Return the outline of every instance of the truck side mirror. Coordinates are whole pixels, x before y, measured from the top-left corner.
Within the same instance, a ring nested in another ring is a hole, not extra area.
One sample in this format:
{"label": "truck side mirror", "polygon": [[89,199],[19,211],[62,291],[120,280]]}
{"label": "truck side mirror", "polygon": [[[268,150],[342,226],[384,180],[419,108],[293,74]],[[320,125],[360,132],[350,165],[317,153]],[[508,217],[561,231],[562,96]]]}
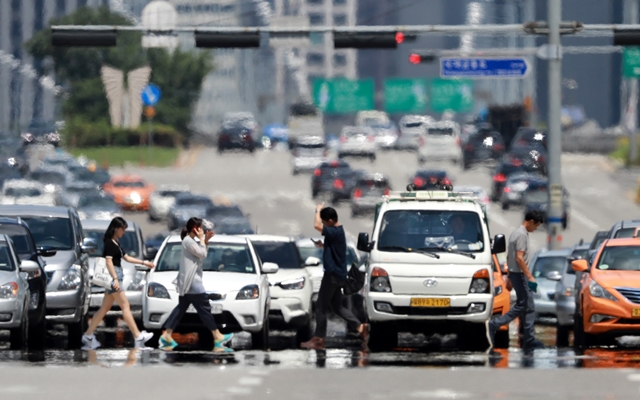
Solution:
{"label": "truck side mirror", "polygon": [[357,249],[361,251],[369,253],[370,252],[372,247],[372,243],[369,241],[369,237],[368,233],[361,232],[358,236],[357,245]]}
{"label": "truck side mirror", "polygon": [[506,250],[506,240],[504,235],[500,234],[499,234],[495,236],[492,245],[492,249],[491,247],[492,254],[496,254],[505,252]]}

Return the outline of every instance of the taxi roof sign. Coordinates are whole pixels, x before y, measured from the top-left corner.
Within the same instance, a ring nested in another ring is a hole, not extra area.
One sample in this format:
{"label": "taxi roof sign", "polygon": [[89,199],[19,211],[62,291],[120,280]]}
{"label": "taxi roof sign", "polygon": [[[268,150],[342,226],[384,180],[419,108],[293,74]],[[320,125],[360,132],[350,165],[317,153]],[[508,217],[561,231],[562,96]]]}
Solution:
{"label": "taxi roof sign", "polygon": [[418,201],[462,201],[475,202],[475,198],[468,196],[472,193],[460,192],[454,192],[442,190],[437,190],[431,191],[421,190],[419,191],[391,191],[388,196],[383,196],[388,200],[396,200],[407,201],[411,200]]}

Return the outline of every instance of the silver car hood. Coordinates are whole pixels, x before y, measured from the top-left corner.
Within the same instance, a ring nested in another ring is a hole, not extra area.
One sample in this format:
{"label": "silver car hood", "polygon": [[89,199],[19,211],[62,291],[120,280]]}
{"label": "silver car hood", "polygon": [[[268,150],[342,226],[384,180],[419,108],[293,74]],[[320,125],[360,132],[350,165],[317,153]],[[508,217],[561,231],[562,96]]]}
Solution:
{"label": "silver car hood", "polygon": [[75,252],[71,250],[58,250],[55,256],[49,257],[44,258],[46,264],[45,269],[46,271],[65,270],[69,268],[77,259]]}

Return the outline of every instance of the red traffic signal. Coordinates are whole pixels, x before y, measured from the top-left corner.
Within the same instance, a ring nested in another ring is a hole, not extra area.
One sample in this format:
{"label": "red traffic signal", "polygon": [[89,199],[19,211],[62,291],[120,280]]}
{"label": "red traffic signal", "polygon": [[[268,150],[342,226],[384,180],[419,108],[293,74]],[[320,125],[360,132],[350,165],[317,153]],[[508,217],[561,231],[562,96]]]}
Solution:
{"label": "red traffic signal", "polygon": [[397,32],[395,36],[396,42],[397,44],[401,44],[405,40],[405,36],[404,33],[400,32]]}
{"label": "red traffic signal", "polygon": [[433,62],[436,58],[436,56],[432,54],[425,54],[412,53],[409,57],[409,62],[416,65],[422,63],[428,63]]}

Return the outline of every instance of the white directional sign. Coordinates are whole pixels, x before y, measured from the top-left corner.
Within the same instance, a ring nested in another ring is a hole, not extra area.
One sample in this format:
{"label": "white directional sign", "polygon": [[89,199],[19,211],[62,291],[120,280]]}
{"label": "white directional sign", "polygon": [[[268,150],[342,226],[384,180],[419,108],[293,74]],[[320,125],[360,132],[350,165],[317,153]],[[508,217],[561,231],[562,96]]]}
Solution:
{"label": "white directional sign", "polygon": [[468,58],[440,58],[441,77],[446,78],[495,78],[499,79],[508,78],[522,78],[526,76],[530,68],[525,58]]}

